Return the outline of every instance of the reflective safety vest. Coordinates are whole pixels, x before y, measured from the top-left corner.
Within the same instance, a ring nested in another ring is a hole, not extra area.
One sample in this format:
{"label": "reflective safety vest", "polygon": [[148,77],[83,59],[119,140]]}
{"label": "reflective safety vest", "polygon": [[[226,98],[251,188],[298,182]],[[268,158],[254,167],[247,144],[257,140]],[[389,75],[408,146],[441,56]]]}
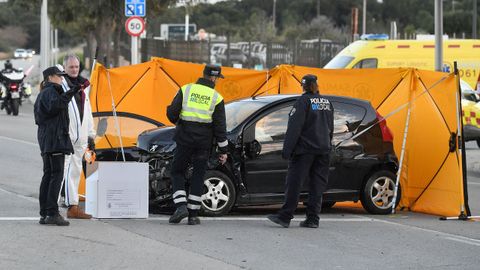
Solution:
{"label": "reflective safety vest", "polygon": [[197,84],[189,84],[182,87],[182,93],[183,97],[182,108],[180,115],[180,119],[187,121],[203,123],[212,123],[212,116],[216,105],[220,103],[224,99],[218,92],[211,88],[203,85]]}

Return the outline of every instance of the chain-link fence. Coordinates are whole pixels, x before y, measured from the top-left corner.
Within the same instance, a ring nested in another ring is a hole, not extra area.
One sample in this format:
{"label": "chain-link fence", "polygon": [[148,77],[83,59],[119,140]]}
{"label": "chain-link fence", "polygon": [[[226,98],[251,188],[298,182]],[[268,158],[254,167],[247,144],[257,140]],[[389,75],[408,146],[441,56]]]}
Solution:
{"label": "chain-link fence", "polygon": [[172,41],[149,39],[142,39],[142,61],[147,61],[153,56],[188,62],[219,64],[223,66],[233,66],[245,68],[265,69],[274,67],[280,64],[290,64],[315,67],[322,67],[342,49],[347,45],[344,43],[339,43],[328,40],[319,39],[298,41],[281,43],[275,42],[257,42],[253,41],[243,42],[185,41]]}

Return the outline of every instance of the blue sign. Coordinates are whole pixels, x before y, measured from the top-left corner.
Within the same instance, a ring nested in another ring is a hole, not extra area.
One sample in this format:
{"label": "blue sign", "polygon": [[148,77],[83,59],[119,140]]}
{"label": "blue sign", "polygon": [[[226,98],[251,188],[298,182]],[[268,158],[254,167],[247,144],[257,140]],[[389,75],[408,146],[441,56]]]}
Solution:
{"label": "blue sign", "polygon": [[130,17],[135,16],[144,17],[146,14],[146,0],[125,0],[125,16]]}

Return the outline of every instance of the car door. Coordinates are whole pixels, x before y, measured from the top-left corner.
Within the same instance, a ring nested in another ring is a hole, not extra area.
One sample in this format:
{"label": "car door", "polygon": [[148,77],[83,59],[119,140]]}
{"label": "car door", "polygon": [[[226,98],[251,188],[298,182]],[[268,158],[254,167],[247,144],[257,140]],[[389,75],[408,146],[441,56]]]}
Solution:
{"label": "car door", "polygon": [[248,193],[283,193],[288,162],[281,157],[288,121],[288,115],[293,106],[288,104],[278,107],[257,118],[244,129],[244,134],[243,139],[246,156],[245,165],[245,177]]}
{"label": "car door", "polygon": [[350,190],[360,188],[358,187],[352,186],[353,180],[359,175],[363,175],[358,170],[358,164],[359,160],[355,158],[363,153],[363,146],[351,138],[353,137],[365,116],[367,111],[361,106],[343,101],[339,100],[334,101],[331,101],[334,109],[334,132],[332,142],[332,148],[328,189],[343,189]]}

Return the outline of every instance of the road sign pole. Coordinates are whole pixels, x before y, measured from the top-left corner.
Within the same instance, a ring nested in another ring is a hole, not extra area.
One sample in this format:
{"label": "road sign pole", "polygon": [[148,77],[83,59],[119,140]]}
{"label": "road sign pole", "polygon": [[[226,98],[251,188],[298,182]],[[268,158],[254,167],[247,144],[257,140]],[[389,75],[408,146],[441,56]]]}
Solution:
{"label": "road sign pole", "polygon": [[138,37],[136,36],[131,36],[131,64],[138,64]]}

